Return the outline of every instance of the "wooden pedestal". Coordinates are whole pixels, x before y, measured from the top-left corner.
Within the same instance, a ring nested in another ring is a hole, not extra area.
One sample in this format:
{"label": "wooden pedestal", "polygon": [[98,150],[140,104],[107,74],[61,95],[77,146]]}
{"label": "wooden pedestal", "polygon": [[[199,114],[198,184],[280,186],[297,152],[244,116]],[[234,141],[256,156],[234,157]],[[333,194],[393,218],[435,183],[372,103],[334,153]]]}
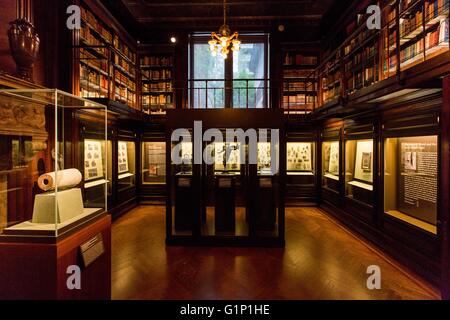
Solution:
{"label": "wooden pedestal", "polygon": [[177,176],[176,180],[175,195],[175,231],[192,231],[193,227],[193,223],[195,214],[193,203],[194,196],[193,192],[192,181],[192,176],[181,176]]}
{"label": "wooden pedestal", "polygon": [[[0,300],[24,299],[29,300],[107,300],[111,299],[111,217],[106,214],[93,222],[79,229],[63,239],[57,240],[52,243],[38,243],[30,238],[13,239],[8,238],[0,239]],[[105,251],[87,267],[83,267],[80,251],[80,245],[90,240],[98,234],[102,235]],[[67,281],[71,274],[67,274],[67,268],[72,265],[81,267],[81,290],[68,290]]]}
{"label": "wooden pedestal", "polygon": [[216,177],[215,190],[215,232],[235,232],[235,226],[236,222],[235,213],[235,178],[229,177]]}
{"label": "wooden pedestal", "polygon": [[256,231],[275,231],[276,215],[276,205],[275,200],[273,183],[273,179],[268,177],[260,177],[258,186],[257,191],[257,196],[255,221]]}

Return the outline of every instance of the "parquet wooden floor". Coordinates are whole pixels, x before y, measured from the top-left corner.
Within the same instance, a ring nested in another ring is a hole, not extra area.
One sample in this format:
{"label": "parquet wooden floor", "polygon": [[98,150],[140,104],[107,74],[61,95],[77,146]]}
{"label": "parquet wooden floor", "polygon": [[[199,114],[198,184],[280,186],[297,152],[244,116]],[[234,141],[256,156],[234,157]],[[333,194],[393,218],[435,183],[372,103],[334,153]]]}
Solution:
{"label": "parquet wooden floor", "polygon": [[[438,292],[420,280],[386,259],[375,251],[366,243],[345,230],[318,208],[287,208],[286,213],[286,249],[250,248],[190,248],[165,246],[165,207],[143,206],[129,212],[113,224],[112,236],[112,287],[113,299],[290,299],[439,299]],[[379,265],[382,273],[382,290],[369,291],[366,286],[367,277],[366,270],[369,265]]]}

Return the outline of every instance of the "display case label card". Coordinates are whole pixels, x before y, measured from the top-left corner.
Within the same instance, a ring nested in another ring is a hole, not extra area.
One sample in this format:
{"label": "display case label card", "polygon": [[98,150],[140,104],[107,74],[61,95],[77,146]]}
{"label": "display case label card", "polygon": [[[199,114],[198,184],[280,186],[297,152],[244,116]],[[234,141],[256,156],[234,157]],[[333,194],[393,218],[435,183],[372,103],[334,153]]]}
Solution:
{"label": "display case label card", "polygon": [[88,241],[87,241],[82,244],[81,243],[80,250],[83,262],[85,268],[92,264],[95,261],[105,252],[105,249],[102,234],[100,233]]}
{"label": "display case label card", "polygon": [[230,178],[220,178],[218,182],[219,188],[231,188],[232,186],[232,179]]}
{"label": "display case label card", "polygon": [[190,179],[184,178],[180,178],[178,181],[178,186],[181,187],[190,187],[191,185]]}

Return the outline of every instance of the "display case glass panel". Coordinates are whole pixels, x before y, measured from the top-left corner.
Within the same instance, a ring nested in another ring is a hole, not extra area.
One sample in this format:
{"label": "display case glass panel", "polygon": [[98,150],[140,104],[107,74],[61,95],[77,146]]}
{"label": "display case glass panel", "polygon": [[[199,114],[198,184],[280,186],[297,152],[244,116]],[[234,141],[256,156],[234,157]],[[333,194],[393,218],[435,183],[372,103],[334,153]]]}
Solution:
{"label": "display case glass panel", "polygon": [[119,192],[127,188],[134,187],[136,182],[136,150],[136,146],[135,142],[131,141],[118,141],[118,155],[117,159],[118,163],[118,180]]}
{"label": "display case glass panel", "polygon": [[241,157],[241,144],[236,142],[230,143],[214,143],[215,166],[214,166],[216,174],[240,173]]}
{"label": "display case glass panel", "polygon": [[345,169],[346,187],[346,193],[347,197],[360,201],[369,205],[373,205],[373,199],[372,195],[373,191],[374,145],[373,140],[350,140],[346,142],[346,160],[345,158],[346,165]]}
{"label": "display case glass panel", "polygon": [[110,196],[112,195],[112,175],[112,144],[111,140],[104,141],[97,139],[83,139],[84,149],[84,162],[84,193],[86,202],[93,203],[102,202],[104,185],[107,184],[107,195]]}
{"label": "display case glass panel", "polygon": [[398,219],[434,234],[437,234],[437,208],[438,186],[438,136],[422,136],[420,137],[412,137],[390,138],[385,140],[384,181],[384,209],[387,214]]}
{"label": "display case glass panel", "polygon": [[[279,162],[279,144],[275,142],[275,150],[272,150],[272,142],[258,142],[258,175],[275,175],[279,173],[279,166],[275,164]],[[271,160],[273,159],[277,162],[275,163]]]}
{"label": "display case glass panel", "polygon": [[339,184],[340,176],[339,178],[340,168],[340,145],[339,141],[326,141],[322,143],[322,167],[323,187],[339,192]]}
{"label": "display case glass panel", "polygon": [[[0,90],[0,166],[0,233],[2,237],[57,237],[67,233],[81,225],[90,221],[106,211],[106,184],[104,184],[99,200],[92,204],[83,196],[82,187],[84,183],[82,162],[72,163],[72,159],[66,151],[79,146],[79,141],[70,139],[75,136],[71,134],[72,121],[76,121],[78,114],[88,114],[99,119],[95,134],[104,145],[106,141],[106,128],[107,110],[105,106],[55,90],[27,90]],[[95,163],[96,171],[91,172],[92,178],[107,177],[106,166]],[[98,158],[106,158],[105,150],[99,147]]]}
{"label": "display case glass panel", "polygon": [[[195,198],[198,193],[194,190],[193,179],[193,146],[192,142],[180,141],[182,142],[172,142],[171,147],[171,168],[170,166],[172,185],[171,213],[172,219],[172,235],[192,235],[193,231],[194,214],[198,214],[195,204]],[[175,161],[175,159],[179,159],[181,161]],[[188,137],[183,138],[188,139]]]}
{"label": "display case glass panel", "polygon": [[315,170],[314,160],[315,150],[315,143],[311,142],[291,142],[287,144],[287,175],[309,175],[314,176]]}
{"label": "display case glass panel", "polygon": [[166,146],[165,142],[142,142],[142,184],[165,184],[166,180]]}

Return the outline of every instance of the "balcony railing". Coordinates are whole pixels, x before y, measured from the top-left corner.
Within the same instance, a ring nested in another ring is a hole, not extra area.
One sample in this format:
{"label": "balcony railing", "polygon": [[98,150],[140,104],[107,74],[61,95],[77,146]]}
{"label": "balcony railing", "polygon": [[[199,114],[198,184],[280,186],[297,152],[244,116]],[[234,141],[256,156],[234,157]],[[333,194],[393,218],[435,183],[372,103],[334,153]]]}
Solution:
{"label": "balcony railing", "polygon": [[[248,109],[283,108],[287,114],[308,114],[314,111],[317,96],[315,83],[305,83],[295,86],[291,86],[285,83],[278,81],[272,81],[268,79],[236,79],[232,80],[220,79],[198,79],[194,80],[188,80],[184,87],[174,89],[176,97],[183,97],[183,99],[179,99],[178,107],[181,102],[182,108],[195,109],[221,109],[225,108]],[[288,98],[295,95],[295,101]]]}

